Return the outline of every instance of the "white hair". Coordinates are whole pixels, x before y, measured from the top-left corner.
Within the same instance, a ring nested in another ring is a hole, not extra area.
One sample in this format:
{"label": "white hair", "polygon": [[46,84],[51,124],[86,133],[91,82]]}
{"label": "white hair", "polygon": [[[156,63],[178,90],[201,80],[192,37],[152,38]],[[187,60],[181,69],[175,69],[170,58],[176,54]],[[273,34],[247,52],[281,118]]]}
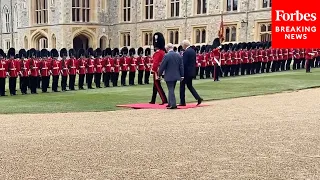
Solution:
{"label": "white hair", "polygon": [[186,40],[183,40],[181,44],[183,46],[187,47],[191,45],[190,41]]}
{"label": "white hair", "polygon": [[169,43],[166,45],[166,49],[170,49],[169,50],[173,49],[173,44],[171,43]]}

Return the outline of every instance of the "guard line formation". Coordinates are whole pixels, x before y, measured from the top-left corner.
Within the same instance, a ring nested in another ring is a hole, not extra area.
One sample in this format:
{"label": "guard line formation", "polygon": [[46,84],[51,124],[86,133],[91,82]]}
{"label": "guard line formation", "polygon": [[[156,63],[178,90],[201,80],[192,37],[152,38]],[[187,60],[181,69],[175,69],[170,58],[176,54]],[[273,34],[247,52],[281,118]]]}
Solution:
{"label": "guard line formation", "polygon": [[[129,75],[129,85],[135,85],[135,76],[138,75],[138,85],[149,84],[149,78],[152,71],[153,61],[150,48],[143,49],[142,47],[137,49],[124,47],[120,50],[117,48],[107,48],[104,50],[98,48],[94,51],[91,47],[87,50],[81,49],[77,52],[72,49],[68,50],[64,48],[59,51],[55,48],[50,51],[43,49],[40,51],[33,49],[28,50],[20,49],[17,55],[14,48],[9,49],[7,55],[0,48],[0,96],[6,96],[6,78],[9,78],[9,87],[10,95],[16,95],[17,78],[20,77],[20,90],[23,95],[28,94],[28,88],[32,94],[37,94],[37,89],[41,88],[43,93],[47,93],[49,88],[50,78],[52,78],[52,92],[58,92],[59,82],[61,76],[61,91],[67,91],[67,86],[71,91],[75,90],[75,84],[77,74],[78,76],[78,89],[83,91],[85,82],[88,89],[93,89],[93,81],[95,84],[96,88],[101,88],[101,83],[105,87],[118,86],[118,80],[120,75],[121,86],[127,86],[126,80]],[[311,67],[320,67],[320,49],[276,49],[271,47],[271,42],[255,42],[232,44],[224,44],[216,48],[214,44],[220,39],[216,38],[212,45],[192,46],[197,53],[196,72],[200,79],[211,78],[218,82],[220,77],[246,75],[290,70],[292,62],[293,64],[293,70],[298,69],[305,68],[306,72],[310,72]],[[183,51],[181,45],[173,50],[182,55]]]}

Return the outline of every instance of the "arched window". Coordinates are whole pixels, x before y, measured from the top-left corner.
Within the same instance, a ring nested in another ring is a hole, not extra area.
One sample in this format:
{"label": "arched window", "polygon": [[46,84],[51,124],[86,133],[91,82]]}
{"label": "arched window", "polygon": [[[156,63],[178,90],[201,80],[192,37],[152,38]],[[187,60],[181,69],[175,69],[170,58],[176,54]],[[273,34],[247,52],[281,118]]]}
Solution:
{"label": "arched window", "polygon": [[131,42],[130,41],[130,32],[124,32],[122,33],[121,34],[121,44],[119,44],[123,47],[130,46]]}
{"label": "arched window", "polygon": [[10,12],[7,6],[6,5],[3,9],[3,31],[4,33],[8,33],[11,32],[10,29],[10,25],[11,19]]}
{"label": "arched window", "polygon": [[195,38],[193,38],[195,42],[193,43],[195,44],[206,43],[206,27],[197,27],[193,29],[194,36],[193,37]]}
{"label": "arched window", "polygon": [[146,31],[144,33],[143,31],[143,36],[142,36],[143,38],[142,43],[143,41],[143,46],[148,46],[152,45],[152,41],[153,35],[152,31]]}
{"label": "arched window", "polygon": [[44,24],[48,23],[48,1],[46,0],[34,0],[35,2],[35,22],[38,24]]}
{"label": "arched window", "polygon": [[175,44],[179,44],[179,29],[171,29],[166,32],[168,32],[167,36],[168,35],[169,43]]}
{"label": "arched window", "polygon": [[43,38],[40,38],[37,45],[37,49],[39,50],[43,49],[48,48],[48,39],[45,37],[41,37]]}
{"label": "arched window", "polygon": [[72,0],[72,21],[75,22],[89,22],[90,20],[90,1],[88,0]]}
{"label": "arched window", "polygon": [[232,42],[237,41],[237,25],[228,25],[224,27],[224,32],[225,32],[224,36],[225,38],[225,42]]}
{"label": "arched window", "polygon": [[259,40],[263,42],[267,41],[271,41],[271,33],[272,35],[271,31],[272,27],[271,28],[271,23],[260,23],[259,26]]}

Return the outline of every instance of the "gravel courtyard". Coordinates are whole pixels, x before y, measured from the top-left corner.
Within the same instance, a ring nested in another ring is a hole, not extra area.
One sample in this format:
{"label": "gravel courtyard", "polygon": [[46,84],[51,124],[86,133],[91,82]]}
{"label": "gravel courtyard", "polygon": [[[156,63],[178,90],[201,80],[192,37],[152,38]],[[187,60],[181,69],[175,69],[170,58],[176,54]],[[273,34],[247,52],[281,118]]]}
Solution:
{"label": "gravel courtyard", "polygon": [[112,112],[55,114],[0,115],[0,179],[38,179],[42,180],[55,179],[69,180],[74,179],[80,180],[85,179],[95,180],[116,179],[180,179],[189,180],[216,179],[220,180],[225,179],[235,180],[240,179],[320,179],[320,89],[311,89],[302,91],[262,96],[207,102],[210,106],[201,108],[185,110],[127,110]]}

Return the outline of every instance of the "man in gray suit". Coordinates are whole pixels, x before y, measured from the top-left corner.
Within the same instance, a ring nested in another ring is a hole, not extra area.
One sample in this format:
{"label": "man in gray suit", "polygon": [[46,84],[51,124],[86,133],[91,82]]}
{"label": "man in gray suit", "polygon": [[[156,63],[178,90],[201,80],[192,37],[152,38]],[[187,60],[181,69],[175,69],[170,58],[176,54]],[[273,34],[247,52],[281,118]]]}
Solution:
{"label": "man in gray suit", "polygon": [[176,109],[177,107],[176,102],[175,93],[174,93],[177,81],[183,80],[184,78],[184,70],[182,57],[173,50],[173,46],[171,43],[167,45],[167,52],[168,52],[164,57],[159,69],[159,75],[162,75],[164,72],[164,78],[166,82],[168,88],[169,94],[169,102],[167,108],[170,109]]}

